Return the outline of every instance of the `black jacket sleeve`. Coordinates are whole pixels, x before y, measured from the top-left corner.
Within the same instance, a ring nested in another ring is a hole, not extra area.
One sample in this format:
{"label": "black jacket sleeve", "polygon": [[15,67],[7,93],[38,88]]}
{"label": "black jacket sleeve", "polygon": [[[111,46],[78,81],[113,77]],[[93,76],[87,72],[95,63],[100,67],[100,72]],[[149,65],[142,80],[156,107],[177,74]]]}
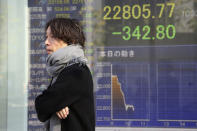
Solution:
{"label": "black jacket sleeve", "polygon": [[[55,83],[50,87],[44,91],[43,92],[43,93],[36,98],[35,103],[36,110],[38,118],[41,122],[43,122],[49,119],[52,115],[58,111],[59,111],[67,106],[69,106],[73,103],[79,100],[80,98],[81,91],[80,90],[81,88],[79,87],[78,82],[79,82],[75,76],[76,75],[73,75],[72,71],[67,72],[63,71],[63,73],[60,73]],[[76,84],[77,82],[78,84]]]}

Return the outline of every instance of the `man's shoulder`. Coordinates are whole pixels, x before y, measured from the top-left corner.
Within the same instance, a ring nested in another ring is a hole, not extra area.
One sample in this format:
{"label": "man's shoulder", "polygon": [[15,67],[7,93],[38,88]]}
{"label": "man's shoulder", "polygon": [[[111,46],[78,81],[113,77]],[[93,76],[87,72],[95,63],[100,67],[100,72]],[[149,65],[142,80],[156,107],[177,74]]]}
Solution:
{"label": "man's shoulder", "polygon": [[92,82],[92,76],[90,71],[87,65],[83,64],[83,65],[79,63],[75,64],[74,64],[68,67],[64,68],[58,76],[57,78],[57,82],[60,81],[70,82],[74,82],[76,84],[82,84]]}
{"label": "man's shoulder", "polygon": [[90,73],[90,71],[87,65],[82,63],[77,63],[66,67],[62,70],[60,74],[65,75],[69,75],[73,76],[82,74],[86,73]]}

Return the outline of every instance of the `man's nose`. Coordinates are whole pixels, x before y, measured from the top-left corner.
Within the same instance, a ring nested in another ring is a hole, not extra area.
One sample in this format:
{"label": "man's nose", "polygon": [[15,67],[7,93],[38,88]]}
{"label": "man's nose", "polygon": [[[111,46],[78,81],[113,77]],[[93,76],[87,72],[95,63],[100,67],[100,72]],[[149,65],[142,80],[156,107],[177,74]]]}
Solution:
{"label": "man's nose", "polygon": [[45,41],[45,46],[49,45],[48,40],[47,38]]}

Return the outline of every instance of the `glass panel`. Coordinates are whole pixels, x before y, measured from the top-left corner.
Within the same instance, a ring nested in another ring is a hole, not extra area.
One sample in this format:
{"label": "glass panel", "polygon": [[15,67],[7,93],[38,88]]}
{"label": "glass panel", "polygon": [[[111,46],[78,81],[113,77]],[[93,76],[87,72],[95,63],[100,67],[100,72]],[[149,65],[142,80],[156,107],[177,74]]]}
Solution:
{"label": "glass panel", "polygon": [[8,83],[7,76],[7,27],[7,1],[3,0],[0,0],[0,34],[0,130],[5,131],[7,126],[7,81]]}
{"label": "glass panel", "polygon": [[8,0],[7,3],[7,15],[8,13],[7,22],[7,37],[8,39],[6,45],[7,43],[7,55],[7,87],[6,87],[8,92],[7,95],[7,114],[6,112],[7,120],[7,131],[23,131],[27,130],[27,96],[28,64],[28,35],[27,37],[28,25],[27,27],[28,21],[27,17],[28,11],[27,4],[26,0]]}
{"label": "glass panel", "polygon": [[136,127],[135,130],[146,130],[157,131],[158,128],[164,128],[165,131],[179,130],[187,128],[193,129],[197,129],[197,116],[196,114],[197,104],[197,31],[196,16],[197,2],[193,0],[157,0],[136,1],[132,0],[35,0],[0,0],[0,130],[5,131],[27,131],[43,130],[43,123],[39,122],[35,111],[34,102],[36,96],[46,89],[49,81],[49,77],[46,71],[45,66],[46,55],[44,44],[44,26],[48,20],[55,17],[74,18],[78,19],[84,27],[84,31],[86,35],[86,53],[94,79],[96,119],[97,130],[107,131],[114,130],[126,131]]}
{"label": "glass panel", "polygon": [[45,70],[45,62],[46,54],[44,51],[44,25],[50,19],[56,17],[75,18],[82,21],[87,40],[87,45],[86,54],[90,62],[90,67],[94,76],[96,111],[96,123],[97,127],[112,127],[109,129],[116,129],[116,127],[127,127],[127,131],[133,127],[152,127],[169,128],[173,127],[184,128],[197,128],[197,116],[195,112],[197,99],[196,86],[197,55],[196,30],[195,16],[196,2],[183,0],[149,0],[145,1],[121,0],[111,1],[113,0],[99,0],[95,1],[91,0],[42,0],[38,1],[28,0],[28,7],[30,8],[31,46],[30,51],[31,60],[29,94],[28,112],[29,130],[42,129],[43,123],[38,122],[35,111],[33,101],[40,92],[47,87],[48,81],[48,76]]}

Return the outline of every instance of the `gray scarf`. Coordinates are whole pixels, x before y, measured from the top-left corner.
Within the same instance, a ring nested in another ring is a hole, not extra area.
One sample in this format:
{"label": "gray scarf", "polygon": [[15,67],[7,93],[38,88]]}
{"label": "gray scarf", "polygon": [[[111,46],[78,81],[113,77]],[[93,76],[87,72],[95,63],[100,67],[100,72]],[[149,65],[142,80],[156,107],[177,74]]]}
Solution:
{"label": "gray scarf", "polygon": [[51,75],[53,77],[57,77],[60,72],[66,67],[76,63],[82,63],[86,64],[87,63],[87,59],[85,58],[83,49],[82,49],[81,45],[77,44],[71,44],[73,45],[69,45],[63,48],[61,48],[49,55],[48,54],[47,61],[46,69],[50,76]]}

